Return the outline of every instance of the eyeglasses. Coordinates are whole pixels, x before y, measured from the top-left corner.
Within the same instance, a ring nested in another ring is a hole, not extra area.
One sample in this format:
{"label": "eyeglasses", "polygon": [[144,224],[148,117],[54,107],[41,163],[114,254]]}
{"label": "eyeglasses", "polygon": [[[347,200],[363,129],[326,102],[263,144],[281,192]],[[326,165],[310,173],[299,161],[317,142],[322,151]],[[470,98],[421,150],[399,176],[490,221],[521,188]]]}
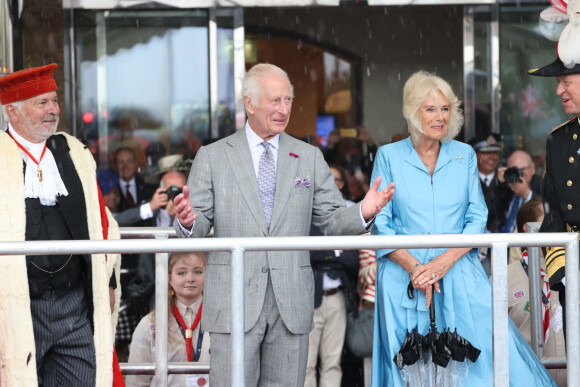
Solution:
{"label": "eyeglasses", "polygon": [[516,168],[521,172],[525,171],[525,170],[533,167],[533,164],[531,164],[527,166],[522,168]]}

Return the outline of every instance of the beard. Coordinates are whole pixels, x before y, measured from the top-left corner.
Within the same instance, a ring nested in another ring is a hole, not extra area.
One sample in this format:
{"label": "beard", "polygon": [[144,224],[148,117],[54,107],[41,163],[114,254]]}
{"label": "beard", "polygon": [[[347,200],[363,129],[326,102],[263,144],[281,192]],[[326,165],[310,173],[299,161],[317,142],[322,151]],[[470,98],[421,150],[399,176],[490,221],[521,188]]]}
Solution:
{"label": "beard", "polygon": [[51,115],[51,121],[53,121],[49,126],[43,125],[43,123],[42,122],[38,124],[38,128],[36,129],[39,136],[43,138],[43,141],[47,139],[54,134],[55,134],[58,127],[59,121],[59,117],[54,115]]}
{"label": "beard", "polygon": [[[51,114],[48,114],[41,119],[40,122],[35,123],[34,124],[30,118],[25,116],[22,123],[22,127],[28,128],[28,132],[32,135],[39,141],[36,142],[42,142],[44,141],[54,134],[55,134],[58,127],[59,121],[59,116]],[[52,123],[49,125],[44,124],[48,121]]]}

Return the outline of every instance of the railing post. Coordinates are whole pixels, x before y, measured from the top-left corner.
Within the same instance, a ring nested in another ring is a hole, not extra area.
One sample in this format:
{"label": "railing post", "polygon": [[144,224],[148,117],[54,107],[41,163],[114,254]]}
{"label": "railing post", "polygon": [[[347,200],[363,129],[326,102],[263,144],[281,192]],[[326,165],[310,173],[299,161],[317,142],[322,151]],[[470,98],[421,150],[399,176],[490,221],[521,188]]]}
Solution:
{"label": "railing post", "polygon": [[579,327],[580,321],[579,290],[579,265],[578,261],[579,253],[579,245],[578,234],[574,234],[575,238],[565,246],[565,268],[566,284],[565,288],[566,296],[566,334],[567,366],[567,378],[569,386],[573,385],[578,386],[580,378],[580,331]]}
{"label": "railing post", "polygon": [[528,266],[529,292],[531,307],[531,337],[532,349],[540,360],[544,355],[544,347],[542,315],[543,311],[541,296],[543,294],[541,289],[540,258],[539,247],[532,247],[528,249]]}
{"label": "railing post", "polygon": [[[168,253],[155,253],[155,272],[156,284],[161,286],[155,286],[155,306],[156,310],[155,317],[155,330],[157,334],[155,336],[155,367],[154,386],[167,386],[168,372],[167,342],[168,338],[168,280]],[[156,235],[156,239],[167,239],[167,235]]]}
{"label": "railing post", "polygon": [[[542,316],[543,312],[542,301],[540,297],[542,293],[542,286],[540,270],[540,247],[530,247],[528,250],[528,268],[529,294],[531,309],[530,324],[531,322],[531,346],[533,351],[540,360],[544,358],[543,320]],[[527,233],[538,233],[540,223],[534,222],[527,222]]]}
{"label": "railing post", "polygon": [[245,301],[244,278],[244,249],[240,248],[233,248],[231,254],[231,327],[232,352],[231,357],[231,385],[237,387],[245,387],[245,345],[244,341],[245,337]]}
{"label": "railing post", "polygon": [[494,302],[493,303],[493,376],[494,386],[509,386],[509,361],[508,328],[508,306],[507,295],[508,291],[507,264],[507,243],[492,243],[493,270],[492,293]]}

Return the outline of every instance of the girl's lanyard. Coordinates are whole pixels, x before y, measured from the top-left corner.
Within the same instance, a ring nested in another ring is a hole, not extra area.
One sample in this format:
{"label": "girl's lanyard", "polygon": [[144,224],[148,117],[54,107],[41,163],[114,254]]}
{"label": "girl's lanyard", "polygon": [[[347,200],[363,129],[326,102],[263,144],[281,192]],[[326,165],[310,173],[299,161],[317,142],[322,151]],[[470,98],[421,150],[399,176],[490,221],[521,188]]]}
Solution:
{"label": "girl's lanyard", "polygon": [[186,344],[187,362],[197,362],[201,354],[201,349],[203,338],[203,332],[200,328],[197,343],[197,351],[193,351],[193,346],[192,339],[193,331],[199,323],[201,318],[202,309],[202,305],[201,303],[195,318],[190,328],[188,328],[183,319],[176,305],[174,305],[172,311],[180,329],[183,336],[185,338]]}

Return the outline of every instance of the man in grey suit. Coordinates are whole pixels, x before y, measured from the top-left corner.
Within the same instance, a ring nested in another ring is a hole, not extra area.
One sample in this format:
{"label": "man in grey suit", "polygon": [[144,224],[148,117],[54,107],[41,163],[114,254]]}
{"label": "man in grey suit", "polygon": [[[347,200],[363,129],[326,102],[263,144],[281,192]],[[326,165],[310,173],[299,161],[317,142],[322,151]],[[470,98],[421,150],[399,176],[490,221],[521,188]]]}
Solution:
{"label": "man in grey suit", "polygon": [[[245,129],[199,150],[193,163],[187,185],[175,200],[177,219],[174,226],[181,237],[205,237],[213,225],[215,237],[309,236],[311,222],[329,235],[365,233],[370,226],[374,217],[393,196],[393,185],[378,193],[379,177],[361,203],[346,208],[320,150],[284,133],[289,120],[294,91],[286,73],[274,65],[258,64],[247,73],[243,82],[242,92],[248,120]],[[303,386],[307,361],[309,334],[313,326],[314,284],[308,251],[261,251],[247,253],[245,257],[245,377],[247,386]],[[231,312],[230,253],[215,252],[210,255],[206,271],[202,328],[210,333],[211,343],[210,377],[212,385],[227,386],[231,385],[230,374],[231,335],[230,325]]]}

